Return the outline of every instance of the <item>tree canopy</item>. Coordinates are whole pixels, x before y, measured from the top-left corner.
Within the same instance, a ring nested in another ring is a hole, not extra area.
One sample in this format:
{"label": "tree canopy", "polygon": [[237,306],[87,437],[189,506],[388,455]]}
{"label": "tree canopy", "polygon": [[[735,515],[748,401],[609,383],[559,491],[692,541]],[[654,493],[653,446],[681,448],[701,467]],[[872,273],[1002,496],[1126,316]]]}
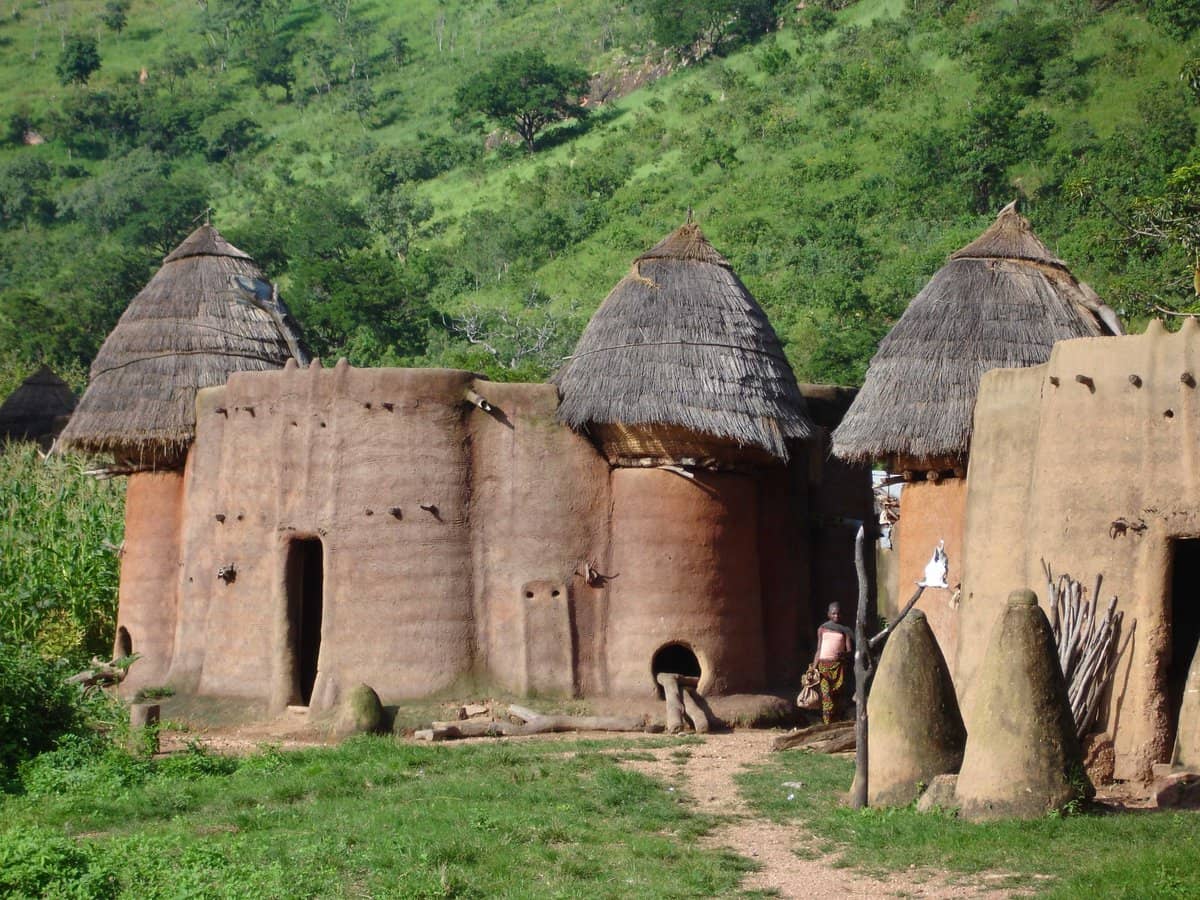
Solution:
{"label": "tree canopy", "polygon": [[657,44],[677,50],[684,50],[698,43],[706,49],[718,54],[726,45],[752,40],[774,29],[779,15],[779,3],[774,0],[646,0],[646,10],[651,20],[651,32]]}
{"label": "tree canopy", "polygon": [[579,67],[550,63],[540,50],[529,49],[502,55],[487,69],[471,77],[459,89],[456,96],[460,109],[465,112],[480,112],[519,134],[524,140],[529,152],[533,153],[535,136],[548,125],[569,118],[582,119],[587,111],[579,102],[588,87],[588,73]]}
{"label": "tree canopy", "polygon": [[76,35],[67,38],[56,66],[56,73],[64,86],[75,83],[85,86],[93,73],[100,68],[101,61],[96,38],[84,35]]}

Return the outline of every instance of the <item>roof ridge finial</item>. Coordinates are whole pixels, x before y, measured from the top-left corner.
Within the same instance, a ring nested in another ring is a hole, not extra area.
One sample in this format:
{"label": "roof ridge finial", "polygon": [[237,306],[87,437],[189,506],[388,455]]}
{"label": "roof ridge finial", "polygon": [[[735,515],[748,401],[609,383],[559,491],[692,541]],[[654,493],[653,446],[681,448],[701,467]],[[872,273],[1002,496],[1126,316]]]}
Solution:
{"label": "roof ridge finial", "polygon": [[686,220],[685,224],[690,225],[694,224],[694,218],[693,209],[690,204],[687,208]]}
{"label": "roof ridge finial", "polygon": [[210,204],[204,208],[204,210],[191,220],[196,223],[203,216],[205,226],[211,227],[211,215],[215,210]]}

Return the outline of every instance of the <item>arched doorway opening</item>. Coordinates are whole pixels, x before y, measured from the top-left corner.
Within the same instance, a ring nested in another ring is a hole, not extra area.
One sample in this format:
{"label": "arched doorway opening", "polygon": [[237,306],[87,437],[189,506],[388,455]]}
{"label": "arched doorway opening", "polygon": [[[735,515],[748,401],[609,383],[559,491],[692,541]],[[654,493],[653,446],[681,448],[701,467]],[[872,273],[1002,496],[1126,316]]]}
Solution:
{"label": "arched doorway opening", "polygon": [[690,646],[681,642],[672,642],[662,646],[654,653],[651,664],[651,672],[657,694],[662,699],[663,691],[657,680],[659,673],[668,673],[685,676],[700,678],[702,674],[700,661]]}

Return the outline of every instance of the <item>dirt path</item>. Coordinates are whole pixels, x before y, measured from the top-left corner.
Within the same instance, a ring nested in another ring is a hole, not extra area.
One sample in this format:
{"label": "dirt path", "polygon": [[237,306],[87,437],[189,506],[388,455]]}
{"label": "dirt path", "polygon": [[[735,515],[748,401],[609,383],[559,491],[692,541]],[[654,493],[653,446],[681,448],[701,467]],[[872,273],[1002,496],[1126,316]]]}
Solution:
{"label": "dirt path", "polygon": [[682,777],[687,790],[701,811],[733,818],[708,836],[707,846],[728,848],[757,862],[761,867],[748,875],[741,886],[746,890],[772,892],[783,898],[905,897],[940,898],[997,898],[1013,896],[1011,891],[997,891],[978,884],[952,883],[949,873],[914,870],[880,880],[836,866],[834,858],[804,852],[807,834],[798,827],[780,825],[753,814],[742,798],[733,777],[745,767],[767,761],[774,733],[741,729],[733,733],[706,736],[704,744],[685,748],[691,753],[682,767],[675,760],[681,757],[678,747],[652,751],[656,761],[631,761],[626,765],[669,782]]}

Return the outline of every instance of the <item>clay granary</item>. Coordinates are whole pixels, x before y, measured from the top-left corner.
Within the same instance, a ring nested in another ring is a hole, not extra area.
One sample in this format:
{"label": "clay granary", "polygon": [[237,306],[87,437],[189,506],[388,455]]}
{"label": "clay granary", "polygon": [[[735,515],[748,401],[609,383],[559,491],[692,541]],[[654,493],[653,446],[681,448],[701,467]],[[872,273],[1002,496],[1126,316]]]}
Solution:
{"label": "clay granary", "polygon": [[[706,695],[789,690],[811,645],[812,606],[839,600],[852,609],[856,590],[848,520],[866,518],[871,503],[868,472],[824,459],[829,435],[853,393],[798,385],[764,313],[724,259],[690,223],[644,254],[604,301],[553,384],[502,384],[458,370],[297,366],[267,317],[226,290],[231,277],[258,278],[253,262],[206,225],[186,240],[132,304],[102,349],[67,439],[75,447],[111,452],[129,478],[117,649],[141,654],[124,687],[169,684],[182,693],[238,698],[278,709],[294,704],[326,709],[363,681],[390,703],[480,684],[520,693],[652,696],[658,671],[697,675]],[[155,328],[153,309],[170,312],[172,338]],[[203,343],[212,329],[224,335],[218,344]]]}
{"label": "clay granary", "polygon": [[928,587],[919,601],[947,659],[955,658],[960,633],[956,614],[964,572],[963,540],[976,398],[981,377],[991,369],[1033,366],[1047,361],[1057,340],[1121,333],[1117,317],[1086,284],[1079,282],[1037,236],[1013,203],[975,240],[955,252],[913,300],[880,345],[868,368],[864,384],[833,437],[833,454],[849,462],[880,461],[904,483],[893,537],[897,551],[900,603],[922,577],[933,548],[943,545],[947,558],[946,587]]}

